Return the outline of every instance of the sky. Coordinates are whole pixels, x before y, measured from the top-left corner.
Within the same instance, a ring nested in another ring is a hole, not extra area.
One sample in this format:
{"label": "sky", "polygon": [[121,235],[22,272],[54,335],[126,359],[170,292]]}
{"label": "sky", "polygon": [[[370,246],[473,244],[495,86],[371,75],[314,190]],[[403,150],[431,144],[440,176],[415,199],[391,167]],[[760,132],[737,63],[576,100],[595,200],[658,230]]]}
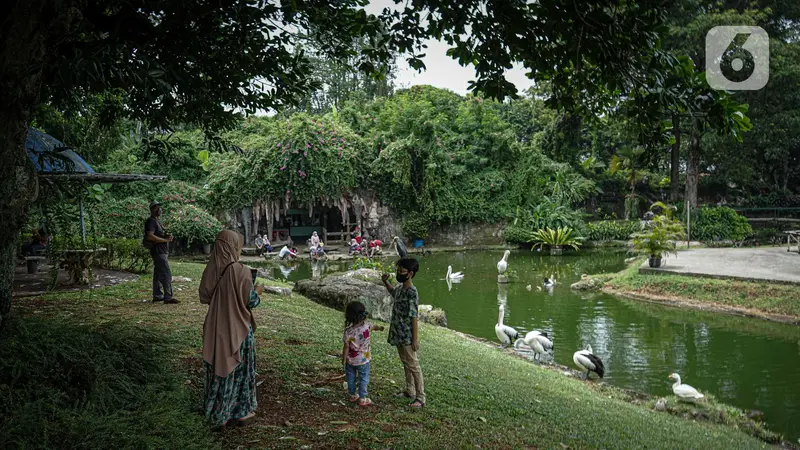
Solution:
{"label": "sky", "polygon": [[[472,67],[463,67],[455,60],[446,55],[448,46],[445,42],[429,39],[425,42],[428,47],[425,52],[426,56],[422,59],[425,64],[426,68],[423,72],[419,73],[414,69],[410,68],[403,57],[398,59],[398,72],[396,82],[398,88],[403,88],[423,84],[451,90],[462,95],[468,92],[469,81],[475,79],[475,73]],[[522,91],[534,85],[525,75],[526,70],[520,65],[516,65],[513,69],[507,71],[507,78],[509,82],[514,83],[518,90]],[[366,8],[367,13],[378,14],[386,7],[395,8],[394,2],[390,0],[372,0]]]}

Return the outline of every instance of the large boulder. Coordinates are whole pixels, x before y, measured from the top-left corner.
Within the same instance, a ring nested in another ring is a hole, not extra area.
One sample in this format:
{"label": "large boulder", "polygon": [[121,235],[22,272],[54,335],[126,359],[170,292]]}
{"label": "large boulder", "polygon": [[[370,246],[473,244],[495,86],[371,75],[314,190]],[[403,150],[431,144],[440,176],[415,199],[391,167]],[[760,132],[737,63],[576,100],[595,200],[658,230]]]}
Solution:
{"label": "large boulder", "polygon": [[[393,300],[381,283],[379,271],[370,269],[360,269],[343,273],[330,275],[320,280],[307,279],[295,282],[294,291],[316,302],[343,312],[348,302],[359,301],[364,304],[370,316],[375,319],[387,322],[391,320]],[[440,309],[435,309],[428,305],[420,305],[420,321],[446,327],[447,321],[444,311]]]}

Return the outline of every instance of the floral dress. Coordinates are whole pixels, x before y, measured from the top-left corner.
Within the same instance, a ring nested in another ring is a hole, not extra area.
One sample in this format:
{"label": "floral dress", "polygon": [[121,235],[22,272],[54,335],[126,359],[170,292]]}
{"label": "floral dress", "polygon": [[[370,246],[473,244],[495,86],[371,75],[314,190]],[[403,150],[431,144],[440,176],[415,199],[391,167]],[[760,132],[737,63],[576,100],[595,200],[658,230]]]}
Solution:
{"label": "floral dress", "polygon": [[[256,352],[254,334],[251,326],[248,336],[243,342],[240,349],[241,362],[227,377],[220,377],[215,375],[213,366],[207,362],[202,362],[205,375],[205,392],[204,409],[207,420],[213,425],[218,426],[226,424],[229,420],[241,419],[257,409],[256,386]],[[260,304],[260,299],[255,290],[251,290],[248,308],[254,308]]]}

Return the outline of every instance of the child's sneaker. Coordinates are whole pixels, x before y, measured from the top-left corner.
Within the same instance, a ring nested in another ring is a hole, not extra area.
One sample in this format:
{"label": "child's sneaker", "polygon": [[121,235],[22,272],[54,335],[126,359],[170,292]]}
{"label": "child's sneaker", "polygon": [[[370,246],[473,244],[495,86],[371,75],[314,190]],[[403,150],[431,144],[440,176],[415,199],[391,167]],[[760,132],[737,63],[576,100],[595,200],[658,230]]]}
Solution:
{"label": "child's sneaker", "polygon": [[364,407],[372,405],[374,403],[368,398],[362,398],[364,399],[359,399],[358,405]]}

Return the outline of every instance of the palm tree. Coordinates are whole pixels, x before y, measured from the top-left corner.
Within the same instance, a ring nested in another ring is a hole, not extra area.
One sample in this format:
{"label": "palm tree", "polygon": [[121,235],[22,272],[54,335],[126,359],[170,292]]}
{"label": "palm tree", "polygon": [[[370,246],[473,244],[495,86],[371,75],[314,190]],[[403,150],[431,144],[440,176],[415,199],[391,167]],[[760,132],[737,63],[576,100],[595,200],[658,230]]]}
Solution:
{"label": "palm tree", "polygon": [[630,220],[632,215],[638,217],[638,198],[635,190],[636,184],[644,178],[644,172],[639,165],[639,160],[644,151],[642,147],[624,147],[618,150],[616,154],[612,156],[609,167],[609,171],[613,175],[620,171],[625,176],[626,182],[630,187],[630,192],[626,195],[625,206],[625,220]]}

